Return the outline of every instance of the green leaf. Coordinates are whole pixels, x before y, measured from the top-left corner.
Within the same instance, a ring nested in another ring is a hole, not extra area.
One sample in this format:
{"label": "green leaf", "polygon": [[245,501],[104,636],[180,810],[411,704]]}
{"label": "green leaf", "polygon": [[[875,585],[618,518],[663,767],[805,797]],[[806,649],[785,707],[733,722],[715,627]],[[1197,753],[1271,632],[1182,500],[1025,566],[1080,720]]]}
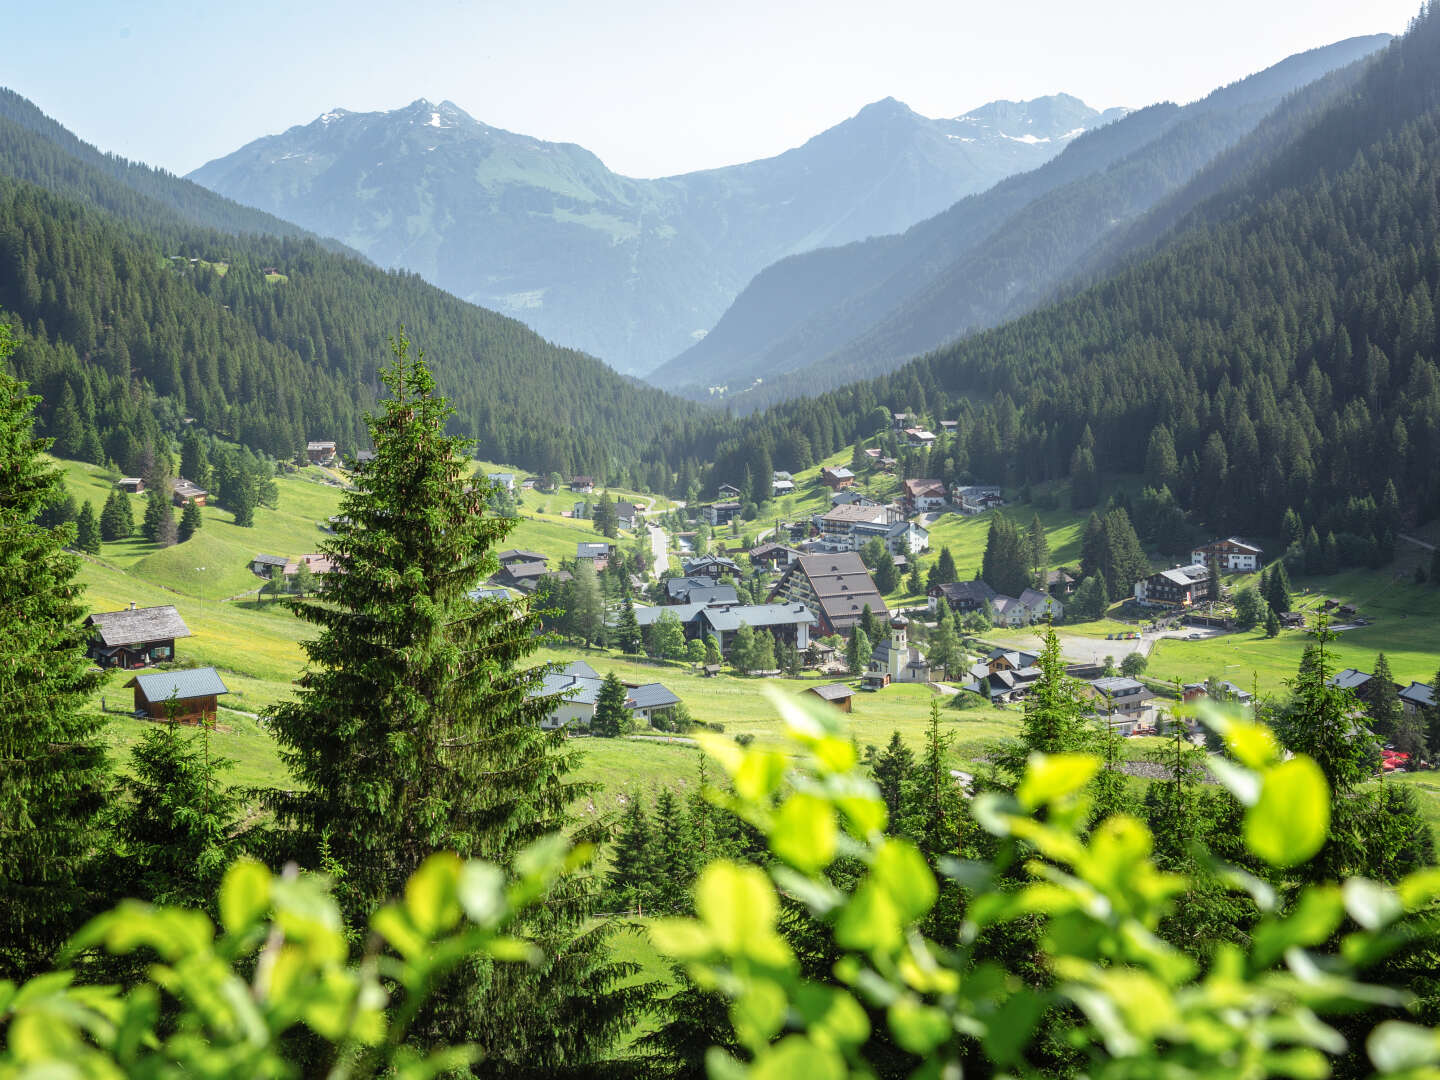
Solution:
{"label": "green leaf", "polygon": [[1405,876],[1397,885],[1397,890],[1407,911],[1415,911],[1433,902],[1440,894],[1440,867],[1426,867]]}
{"label": "green leaf", "polygon": [[462,916],[458,896],[458,886],[462,862],[454,852],[438,852],[425,859],[406,884],[404,898],[405,908],[416,930],[426,937],[434,937],[441,932],[452,929]]}
{"label": "green leaf", "polygon": [[888,891],[902,920],[907,923],[919,918],[929,911],[935,902],[938,892],[934,876],[919,851],[909,841],[891,838],[887,840],[874,855],[871,867],[872,878]]}
{"label": "green leaf", "polygon": [[1226,726],[1223,734],[1226,745],[1237,761],[1253,770],[1261,770],[1275,761],[1278,756],[1278,747],[1271,730],[1253,722],[1233,719]]}
{"label": "green leaf", "polygon": [[734,775],[733,780],[736,793],[743,801],[756,802],[767,800],[779,790],[789,765],[789,759],[781,753],[765,750],[746,750],[745,755]]}
{"label": "green leaf", "polygon": [[871,1029],[867,1015],[851,994],[841,989],[804,982],[793,992],[793,1005],[803,1020],[813,1039],[822,1044],[831,1045],[838,1049],[847,1046],[860,1046],[870,1037]]}
{"label": "green leaf", "polygon": [[1330,816],[1329,791],[1324,775],[1314,761],[1307,757],[1296,757],[1263,771],[1260,798],[1247,810],[1244,822],[1245,841],[1250,850],[1274,866],[1285,868],[1304,862],[1321,849],[1328,835]]}
{"label": "green leaf", "polygon": [[751,1080],[842,1080],[848,1075],[844,1060],[836,1051],[817,1045],[802,1035],[790,1035],[773,1046],[765,1048],[758,1056],[748,1072]]}
{"label": "green leaf", "polygon": [[766,875],[758,868],[721,860],[707,866],[700,875],[695,888],[697,914],[707,927],[714,944],[728,955],[741,955],[746,951],[747,937],[759,934],[768,935],[772,931],[777,911],[777,902],[774,889]]}
{"label": "green leaf", "polygon": [[1440,1061],[1440,1034],[1431,1029],[1395,1020],[1387,1020],[1379,1024],[1370,1034],[1367,1040],[1367,1051],[1372,1062],[1380,1072],[1385,1073],[1422,1068]]}
{"label": "green leaf", "polygon": [[839,914],[835,929],[835,939],[842,947],[864,951],[879,950],[892,950],[899,947],[903,940],[902,916],[889,891],[868,878],[859,887]]}
{"label": "green leaf", "polygon": [[1403,905],[1394,890],[1366,878],[1350,878],[1343,883],[1342,890],[1345,909],[1354,921],[1367,930],[1378,930],[1390,924],[1403,913]]}
{"label": "green leaf", "polygon": [[1344,915],[1344,905],[1339,888],[1332,885],[1312,886],[1302,892],[1291,914],[1283,920],[1267,919],[1255,929],[1251,963],[1258,969],[1266,968],[1293,946],[1316,946],[1328,940],[1338,927]]}
{"label": "green leaf", "polygon": [[743,990],[730,1006],[730,1017],[737,1036],[744,1045],[757,1048],[767,1043],[782,1029],[787,1009],[787,998],[782,988],[769,979],[756,978],[747,981]]}
{"label": "green leaf", "polygon": [[923,1056],[928,1054],[951,1035],[952,1029],[946,1014],[940,1009],[924,1004],[914,997],[907,995],[894,1002],[887,1011],[888,1025],[898,1044],[912,1053]]}
{"label": "green leaf", "polygon": [[667,918],[656,920],[650,927],[650,937],[656,948],[663,954],[682,960],[697,959],[706,955],[712,950],[713,944],[705,925],[693,919]]}
{"label": "green leaf", "polygon": [[1227,790],[1245,807],[1253,806],[1258,800],[1261,792],[1261,779],[1259,774],[1218,756],[1211,756],[1206,763],[1207,767]]}
{"label": "green leaf", "polygon": [[228,934],[237,934],[251,927],[269,907],[271,874],[263,864],[251,858],[240,858],[227,869],[220,887],[218,903],[222,925]]}
{"label": "green leaf", "polygon": [[493,864],[472,860],[465,862],[461,868],[457,885],[457,896],[467,918],[474,923],[484,926],[494,925],[506,911],[504,873]]}
{"label": "green leaf", "polygon": [[778,857],[809,874],[822,869],[834,859],[837,841],[837,828],[833,809],[826,801],[801,791],[787,799],[776,816],[769,831],[770,847]]}
{"label": "green leaf", "polygon": [[1044,1001],[1035,991],[1022,990],[1008,997],[993,1017],[986,1024],[984,1045],[987,1055],[999,1066],[1008,1066],[1017,1062],[1023,1050],[1028,1044],[1037,1023],[1044,1010]]}
{"label": "green leaf", "polygon": [[1100,767],[1100,760],[1092,755],[1068,753],[1050,755],[1035,753],[1030,756],[1025,775],[1015,794],[1024,810],[1032,810],[1053,803],[1082,789],[1093,777]]}

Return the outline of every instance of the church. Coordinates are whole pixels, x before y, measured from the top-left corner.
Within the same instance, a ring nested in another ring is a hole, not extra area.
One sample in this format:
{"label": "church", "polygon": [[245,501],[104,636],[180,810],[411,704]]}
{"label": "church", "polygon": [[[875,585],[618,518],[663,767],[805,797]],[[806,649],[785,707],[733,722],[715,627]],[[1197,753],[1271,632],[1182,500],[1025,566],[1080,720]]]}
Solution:
{"label": "church", "polygon": [[930,667],[924,655],[917,649],[909,646],[907,638],[908,620],[897,613],[889,622],[889,638],[876,644],[862,682],[863,689],[876,690],[895,682],[906,683],[927,683],[930,679]]}

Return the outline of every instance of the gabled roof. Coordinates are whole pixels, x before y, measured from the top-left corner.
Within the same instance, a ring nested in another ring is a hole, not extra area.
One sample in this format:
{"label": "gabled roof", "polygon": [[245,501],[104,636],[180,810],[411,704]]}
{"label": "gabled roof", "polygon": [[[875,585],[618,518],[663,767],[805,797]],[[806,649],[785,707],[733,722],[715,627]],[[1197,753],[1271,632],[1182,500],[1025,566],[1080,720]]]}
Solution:
{"label": "gabled roof", "polygon": [[1403,700],[1417,706],[1426,708],[1433,707],[1437,701],[1434,688],[1428,684],[1412,681],[1407,687],[1399,692],[1399,697]]}
{"label": "gabled roof", "polygon": [[697,570],[711,566],[716,566],[734,571],[738,573],[740,568],[737,563],[728,558],[711,554],[707,554],[694,558],[685,560],[682,565],[683,571],[686,576],[693,575]]}
{"label": "gabled roof", "polygon": [[489,600],[508,600],[510,595],[507,589],[499,587],[482,587],[471,589],[466,595],[473,601]]}
{"label": "gabled roof", "polygon": [[855,691],[848,685],[840,683],[808,687],[802,692],[814,694],[824,700],[832,702],[845,700],[855,696]]}
{"label": "gabled roof", "polygon": [[1198,545],[1192,550],[1199,551],[1205,551],[1218,546],[1227,544],[1257,555],[1263,554],[1263,549],[1236,536],[1231,536],[1226,538],[1215,540],[1203,545]]}
{"label": "gabled roof", "polygon": [[933,591],[942,595],[946,600],[957,603],[968,602],[983,604],[993,600],[997,595],[994,589],[982,580],[970,580],[940,584]]}
{"label": "gabled roof", "polygon": [[756,605],[732,605],[702,607],[698,617],[718,632],[735,632],[743,624],[756,628],[775,626],[810,625],[816,622],[815,615],[802,603],[793,602]]}
{"label": "gabled roof", "polygon": [[1328,680],[1328,684],[1343,689],[1357,689],[1365,684],[1373,677],[1369,674],[1354,668],[1347,668],[1337,673]]}
{"label": "gabled roof", "polygon": [[312,440],[307,442],[307,450],[331,450],[335,449],[336,445],[335,441],[323,440]]}
{"label": "gabled roof", "polygon": [[545,563],[548,557],[544,553],[523,549],[508,549],[497,554],[497,558],[502,566],[514,562],[536,562]]}
{"label": "gabled roof", "polygon": [[643,628],[652,625],[667,613],[674,616],[682,624],[691,622],[707,605],[703,602],[687,602],[687,603],[664,605],[634,605],[637,624]]}
{"label": "gabled roof", "polygon": [[820,517],[823,521],[839,524],[872,523],[889,525],[891,513],[886,507],[872,505],[863,505],[851,503],[834,506]]}
{"label": "gabled roof", "polygon": [[261,565],[283,567],[290,561],[285,557],[267,554],[257,554],[251,561],[252,565],[259,564]]}
{"label": "gabled roof", "polygon": [[1115,676],[1092,680],[1089,685],[1109,699],[1122,698],[1129,700],[1149,698],[1154,696],[1143,683],[1131,678],[1122,676]]}
{"label": "gabled roof", "polygon": [[629,691],[627,704],[634,708],[642,709],[665,708],[679,703],[680,699],[671,691],[660,683],[656,682],[633,687]]}
{"label": "gabled roof", "polygon": [[846,625],[862,616],[864,606],[868,604],[876,617],[888,618],[889,610],[857,552],[800,556],[788,570],[782,584],[793,574],[804,574],[826,618],[834,625],[841,625],[836,620],[847,620]]}
{"label": "gabled roof", "polygon": [[608,555],[614,546],[607,542],[577,542],[577,558],[584,559],[592,559]]}
{"label": "gabled roof", "polygon": [[548,570],[545,561],[525,562],[510,563],[502,568],[501,573],[517,580],[531,578],[538,578],[544,576]]}
{"label": "gabled roof", "polygon": [[906,479],[904,483],[905,491],[912,497],[918,497],[937,492],[943,498],[946,493],[944,481],[937,479]]}
{"label": "gabled roof", "polygon": [[822,467],[822,474],[837,479],[854,479],[854,473],[846,467],[840,466],[838,467]]}
{"label": "gabled roof", "polygon": [[118,611],[94,613],[87,618],[86,624],[95,627],[102,644],[108,647],[128,645],[167,639],[188,637],[192,634],[172,604],[142,608],[135,608]]}
{"label": "gabled roof", "polygon": [[213,666],[183,670],[150,672],[136,676],[123,685],[127,687],[138,687],[146,701],[155,703],[169,700],[173,697],[181,701],[225,694],[229,692]]}

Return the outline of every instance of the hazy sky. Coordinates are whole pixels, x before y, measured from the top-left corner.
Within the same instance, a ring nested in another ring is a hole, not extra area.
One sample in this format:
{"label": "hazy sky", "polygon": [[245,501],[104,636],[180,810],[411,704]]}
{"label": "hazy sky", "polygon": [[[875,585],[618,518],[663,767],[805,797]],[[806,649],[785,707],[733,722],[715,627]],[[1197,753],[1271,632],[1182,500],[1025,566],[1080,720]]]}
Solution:
{"label": "hazy sky", "polygon": [[749,160],[786,150],[880,97],[895,96],[926,116],[953,116],[995,98],[1023,99],[1065,90],[1098,107],[1188,101],[1293,53],[1355,35],[1403,31],[1420,0],[1211,0],[1201,3],[1131,0],[996,2],[921,0],[794,2],[783,0],[505,0],[350,0],[5,0],[6,46],[0,79],[84,138],[108,150],[184,173],[257,137],[303,123],[336,106],[362,111],[397,108],[419,97],[450,99],[483,122],[544,138],[581,143],[625,175],[656,176]]}

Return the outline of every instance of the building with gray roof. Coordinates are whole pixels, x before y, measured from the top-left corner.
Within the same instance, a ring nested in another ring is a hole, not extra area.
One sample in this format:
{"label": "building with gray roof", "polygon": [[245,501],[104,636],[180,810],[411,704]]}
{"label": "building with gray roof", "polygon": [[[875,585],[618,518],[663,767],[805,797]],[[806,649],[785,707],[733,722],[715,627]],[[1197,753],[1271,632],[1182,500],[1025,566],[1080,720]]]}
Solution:
{"label": "building with gray roof", "polygon": [[136,668],[174,659],[174,640],[191,636],[191,632],[172,604],[140,608],[132,603],[128,608],[118,611],[92,613],[84,623],[94,631],[86,654],[101,667]]}

